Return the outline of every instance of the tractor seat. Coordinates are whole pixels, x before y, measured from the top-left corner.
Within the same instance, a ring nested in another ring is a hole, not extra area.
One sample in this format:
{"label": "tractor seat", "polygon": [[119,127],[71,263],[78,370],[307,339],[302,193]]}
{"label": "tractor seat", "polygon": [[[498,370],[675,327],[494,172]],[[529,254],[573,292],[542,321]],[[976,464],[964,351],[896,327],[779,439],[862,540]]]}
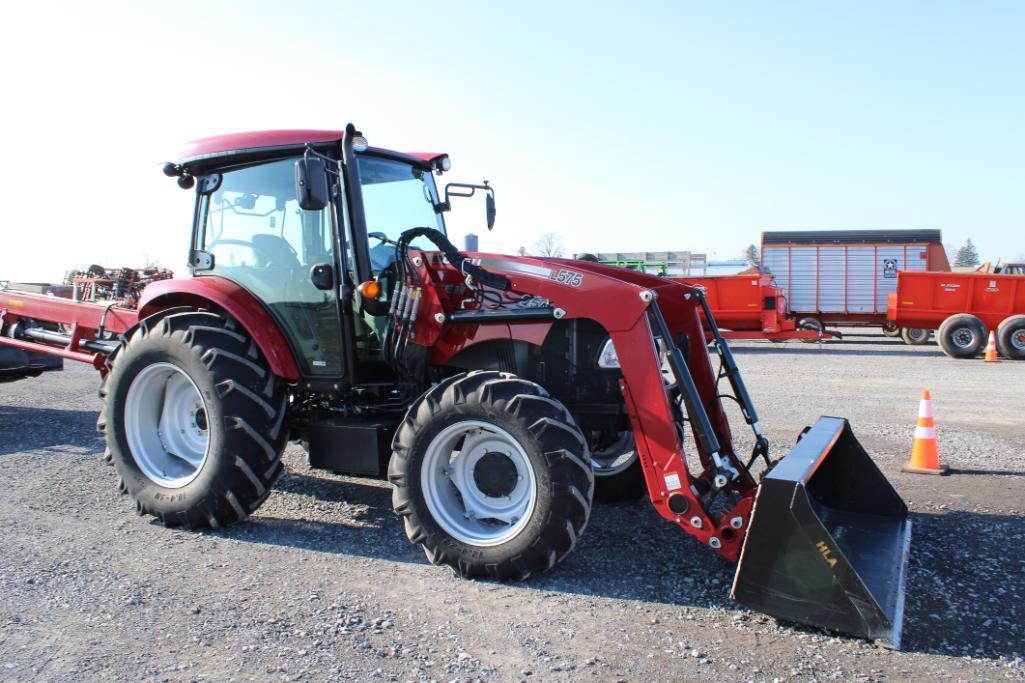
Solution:
{"label": "tractor seat", "polygon": [[287,241],[278,235],[268,234],[254,234],[251,240],[259,255],[269,258],[266,265],[271,268],[297,271],[301,269],[301,265],[296,255]]}

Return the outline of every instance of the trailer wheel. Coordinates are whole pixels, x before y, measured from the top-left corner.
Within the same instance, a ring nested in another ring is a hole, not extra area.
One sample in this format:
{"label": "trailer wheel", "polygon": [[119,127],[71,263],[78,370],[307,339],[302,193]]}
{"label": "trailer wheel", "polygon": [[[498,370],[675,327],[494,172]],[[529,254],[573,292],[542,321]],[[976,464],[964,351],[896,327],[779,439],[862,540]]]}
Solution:
{"label": "trailer wheel", "polygon": [[624,431],[617,434],[609,434],[600,432],[592,433],[589,442],[590,460],[595,479],[594,502],[607,503],[637,500],[647,493],[647,488],[632,432]]}
{"label": "trailer wheel", "polygon": [[986,325],[977,316],[962,313],[950,316],[941,324],[937,333],[938,342],[945,354],[954,358],[972,358],[976,356],[984,349],[988,335]]}
{"label": "trailer wheel", "polygon": [[[801,330],[810,330],[818,332],[820,336],[824,330],[824,325],[820,319],[813,317],[805,317],[799,319],[796,324],[796,327]],[[816,343],[820,340],[816,338],[809,339],[803,338],[800,340],[805,343]]]}
{"label": "trailer wheel", "polygon": [[881,328],[883,335],[889,337],[897,337],[901,336],[902,329],[893,322],[887,322],[882,325]]}
{"label": "trailer wheel", "polygon": [[572,550],[588,522],[594,485],[586,444],[568,411],[537,385],[507,373],[476,371],[450,378],[427,392],[410,407],[394,438],[389,470],[395,512],[402,517],[409,540],[422,546],[430,563],[450,565],[459,575],[521,580],[549,569]]}
{"label": "trailer wheel", "polygon": [[270,371],[253,342],[233,321],[214,313],[193,311],[153,317],[139,323],[115,358],[103,390],[106,394],[102,419],[112,460],[125,489],[135,500],[139,513],[155,515],[167,526],[209,527],[216,529],[244,518],[263,504],[282,469],[280,458],[288,434],[284,422],[286,403],[285,387]]}
{"label": "trailer wheel", "polygon": [[1005,358],[1016,360],[1025,360],[1025,315],[1013,315],[1001,322],[997,329],[996,338],[999,354]]}
{"label": "trailer wheel", "polygon": [[902,328],[900,331],[900,336],[906,345],[922,345],[928,343],[930,336],[930,332],[928,329],[920,328]]}

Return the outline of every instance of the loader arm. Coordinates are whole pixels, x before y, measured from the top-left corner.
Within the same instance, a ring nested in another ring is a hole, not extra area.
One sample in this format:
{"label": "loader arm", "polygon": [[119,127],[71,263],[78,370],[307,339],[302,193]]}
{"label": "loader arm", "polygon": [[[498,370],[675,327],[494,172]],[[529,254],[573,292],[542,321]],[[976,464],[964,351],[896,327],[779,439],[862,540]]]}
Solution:
{"label": "loader arm", "polygon": [[[513,339],[520,324],[536,337],[546,320],[588,318],[605,327],[614,346],[622,375],[620,386],[650,500],[659,514],[737,565],[731,595],[748,606],[781,618],[830,628],[899,646],[911,524],[906,506],[864,450],[843,418],[823,418],[807,429],[791,453],[774,464],[768,457],[768,444],[760,430],[757,413],[730,350],[698,289],[640,273],[588,263],[477,254],[471,259],[450,248],[446,257],[458,265],[455,271],[438,255],[423,255],[413,297],[427,304],[412,332],[415,343],[431,346],[454,325],[489,326],[489,320],[507,328],[499,333]],[[729,427],[720,399],[719,380],[726,378],[756,439],[755,451],[746,465],[734,452]],[[760,456],[771,469],[757,484],[749,469]],[[721,363],[716,373],[709,356],[702,314]],[[685,452],[687,422],[693,437],[695,454]],[[498,283],[487,297],[479,293],[480,281]],[[517,309],[516,301],[533,301],[528,309]]]}
{"label": "loader arm", "polygon": [[[425,288],[415,296],[426,308],[417,315],[412,336],[414,343],[433,347],[455,321],[479,326],[536,325],[546,315],[549,320],[580,318],[594,320],[607,330],[618,353],[622,375],[621,391],[636,442],[650,500],[661,516],[677,525],[730,561],[738,559],[756,485],[733,451],[729,425],[716,388],[716,376],[706,349],[695,288],[639,273],[620,278],[628,272],[587,263],[557,261],[492,255],[473,255],[472,265],[504,278],[508,284],[503,294],[512,302],[525,296],[550,303],[541,310],[519,311],[469,310],[438,291],[450,291],[461,278],[435,254],[424,254],[419,278],[442,286]],[[724,512],[713,514],[709,505],[720,492],[728,501]],[[688,421],[696,453],[688,459],[683,442]],[[668,383],[663,376],[662,354],[669,356],[675,380]],[[727,476],[727,481],[716,489],[716,477]],[[663,340],[660,348],[655,341],[656,335]],[[516,334],[505,329],[501,334]]]}

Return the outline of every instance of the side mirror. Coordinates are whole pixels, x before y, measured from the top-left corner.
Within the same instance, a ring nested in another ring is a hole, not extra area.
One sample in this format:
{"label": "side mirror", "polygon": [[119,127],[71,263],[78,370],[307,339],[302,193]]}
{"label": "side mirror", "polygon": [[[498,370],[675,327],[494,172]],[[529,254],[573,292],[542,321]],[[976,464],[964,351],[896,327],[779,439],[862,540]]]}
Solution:
{"label": "side mirror", "polygon": [[329,188],[325,164],[323,160],[314,156],[308,156],[295,162],[295,185],[296,197],[301,208],[308,211],[318,211],[324,209],[329,203]]}
{"label": "side mirror", "polygon": [[335,282],[335,275],[333,266],[328,263],[319,263],[312,266],[310,270],[310,279],[315,288],[322,291],[328,291],[334,288]]}
{"label": "side mirror", "polygon": [[494,195],[490,193],[486,195],[486,208],[487,226],[489,230],[493,229],[496,217],[496,207]]}

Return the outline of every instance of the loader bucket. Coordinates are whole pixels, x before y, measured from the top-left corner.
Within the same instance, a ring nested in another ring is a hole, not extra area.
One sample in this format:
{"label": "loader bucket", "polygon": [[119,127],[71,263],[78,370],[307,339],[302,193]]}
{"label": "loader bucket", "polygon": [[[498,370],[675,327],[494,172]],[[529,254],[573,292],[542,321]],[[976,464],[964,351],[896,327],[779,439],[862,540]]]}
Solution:
{"label": "loader bucket", "polygon": [[822,416],[802,437],[787,456],[768,473],[759,487],[733,584],[732,597],[751,608],[779,618],[882,641],[899,649],[903,614],[904,586],[911,530],[907,507],[856,439],[846,419]]}

